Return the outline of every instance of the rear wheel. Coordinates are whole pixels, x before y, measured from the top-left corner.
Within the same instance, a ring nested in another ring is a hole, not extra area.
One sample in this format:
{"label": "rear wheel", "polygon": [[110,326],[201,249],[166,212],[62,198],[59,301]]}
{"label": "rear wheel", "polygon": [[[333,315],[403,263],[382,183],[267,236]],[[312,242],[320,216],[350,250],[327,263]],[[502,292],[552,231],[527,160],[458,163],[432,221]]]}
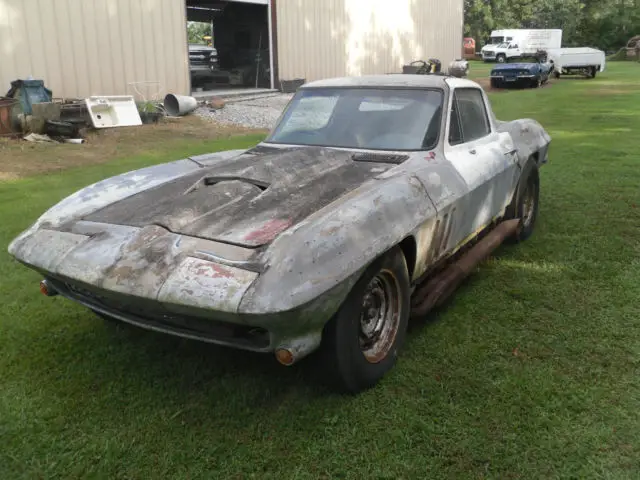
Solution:
{"label": "rear wheel", "polygon": [[406,261],[401,250],[396,247],[375,261],[365,272],[356,284],[339,310],[325,327],[321,349],[322,363],[320,367],[326,375],[329,382],[342,392],[357,393],[376,385],[389,370],[395,365],[398,354],[405,340],[410,310],[410,281]]}
{"label": "rear wheel", "polygon": [[515,218],[519,219],[520,223],[516,232],[513,236],[508,238],[509,243],[518,243],[528,239],[532,235],[537,218],[539,207],[539,180],[538,169],[533,169],[527,178],[517,202]]}

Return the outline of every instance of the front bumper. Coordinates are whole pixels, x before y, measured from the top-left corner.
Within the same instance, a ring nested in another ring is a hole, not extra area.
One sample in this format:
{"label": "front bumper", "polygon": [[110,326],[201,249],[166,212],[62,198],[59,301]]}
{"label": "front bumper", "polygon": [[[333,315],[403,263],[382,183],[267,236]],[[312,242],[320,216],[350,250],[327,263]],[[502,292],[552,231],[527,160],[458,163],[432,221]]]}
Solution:
{"label": "front bumper", "polygon": [[[73,229],[75,233],[41,229],[22,237],[11,245],[10,253],[27,266],[41,273],[56,293],[100,313],[143,328],[195,340],[257,352],[275,352],[283,348],[290,352],[295,362],[319,347],[324,326],[335,312],[327,306],[339,306],[339,299],[344,289],[342,284],[306,303],[284,311],[244,312],[241,307],[244,296],[260,276],[260,272],[232,266],[230,260],[211,258],[217,248],[226,249],[223,254],[243,254],[213,242],[180,236],[157,227],[138,228],[78,222]],[[252,263],[237,259],[239,264],[255,267]]]}
{"label": "front bumper", "polygon": [[223,312],[186,307],[181,313],[176,313],[174,308],[169,309],[165,304],[156,301],[108,291],[87,285],[83,285],[58,277],[48,275],[45,280],[51,291],[101,314],[141,328],[183,338],[244,350],[262,353],[272,353],[284,350],[290,352],[292,364],[307,356],[320,346],[324,326],[329,319],[323,313],[323,305],[330,301],[331,292],[296,310],[274,314],[267,313],[263,315],[231,314]]}
{"label": "front bumper", "polygon": [[207,66],[201,65],[203,66],[190,66],[190,75],[191,79],[213,78],[216,76],[217,68],[214,66]]}
{"label": "front bumper", "polygon": [[535,75],[527,74],[507,75],[493,74],[489,77],[492,79],[507,83],[528,80],[533,80],[538,77]]}

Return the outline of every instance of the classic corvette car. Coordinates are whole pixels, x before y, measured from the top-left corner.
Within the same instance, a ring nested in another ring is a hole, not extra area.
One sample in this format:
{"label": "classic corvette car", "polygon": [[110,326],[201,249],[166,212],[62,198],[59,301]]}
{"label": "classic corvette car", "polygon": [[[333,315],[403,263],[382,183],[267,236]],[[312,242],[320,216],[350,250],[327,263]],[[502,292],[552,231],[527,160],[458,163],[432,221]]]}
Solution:
{"label": "classic corvette car", "polygon": [[553,67],[551,63],[541,62],[533,62],[529,63],[508,63],[500,64],[494,67],[491,72],[491,86],[495,88],[502,88],[507,86],[516,85],[522,87],[529,87],[536,88],[547,82],[552,72]]}
{"label": "classic corvette car", "polygon": [[46,296],[62,295],[108,318],[173,335],[275,355],[280,364],[291,365],[315,351],[323,373],[345,392],[357,392],[375,385],[394,365],[411,316],[422,317],[445,300],[476,264],[506,240],[518,242],[531,236],[538,211],[539,169],[548,159],[549,136],[538,122],[528,119],[505,122],[496,120],[487,97],[477,82],[445,76],[396,74],[333,79],[308,83],[297,92],[268,138],[253,148],[196,156],[119,175],[84,188],[51,208],[9,245],[11,255],[44,276],[39,288]]}

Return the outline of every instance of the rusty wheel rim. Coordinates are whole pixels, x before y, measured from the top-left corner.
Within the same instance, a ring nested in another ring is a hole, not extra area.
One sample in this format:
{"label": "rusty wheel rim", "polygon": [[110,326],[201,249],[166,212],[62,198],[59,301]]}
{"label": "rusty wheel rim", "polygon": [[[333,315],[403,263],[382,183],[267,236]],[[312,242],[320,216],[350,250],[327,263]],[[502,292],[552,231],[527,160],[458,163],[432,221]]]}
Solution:
{"label": "rusty wheel rim", "polygon": [[531,184],[528,184],[527,188],[526,188],[523,200],[523,226],[528,227],[532,222],[535,210],[535,206],[534,189]]}
{"label": "rusty wheel rim", "polygon": [[370,363],[378,363],[387,357],[394,343],[397,333],[401,315],[400,286],[394,274],[388,270],[382,270],[370,282],[363,297],[359,335],[360,346],[366,360]]}

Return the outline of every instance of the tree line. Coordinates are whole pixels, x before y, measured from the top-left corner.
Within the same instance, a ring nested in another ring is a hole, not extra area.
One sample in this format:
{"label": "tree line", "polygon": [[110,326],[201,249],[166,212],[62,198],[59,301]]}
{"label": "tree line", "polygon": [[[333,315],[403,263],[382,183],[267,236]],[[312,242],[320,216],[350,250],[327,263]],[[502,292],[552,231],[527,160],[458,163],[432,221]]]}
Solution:
{"label": "tree line", "polygon": [[465,36],[475,38],[479,50],[488,40],[493,29],[512,28],[540,29],[559,28],[563,30],[563,46],[589,46],[612,52],[626,45],[627,41],[635,35],[640,35],[640,0],[468,0],[464,0],[465,14]]}

